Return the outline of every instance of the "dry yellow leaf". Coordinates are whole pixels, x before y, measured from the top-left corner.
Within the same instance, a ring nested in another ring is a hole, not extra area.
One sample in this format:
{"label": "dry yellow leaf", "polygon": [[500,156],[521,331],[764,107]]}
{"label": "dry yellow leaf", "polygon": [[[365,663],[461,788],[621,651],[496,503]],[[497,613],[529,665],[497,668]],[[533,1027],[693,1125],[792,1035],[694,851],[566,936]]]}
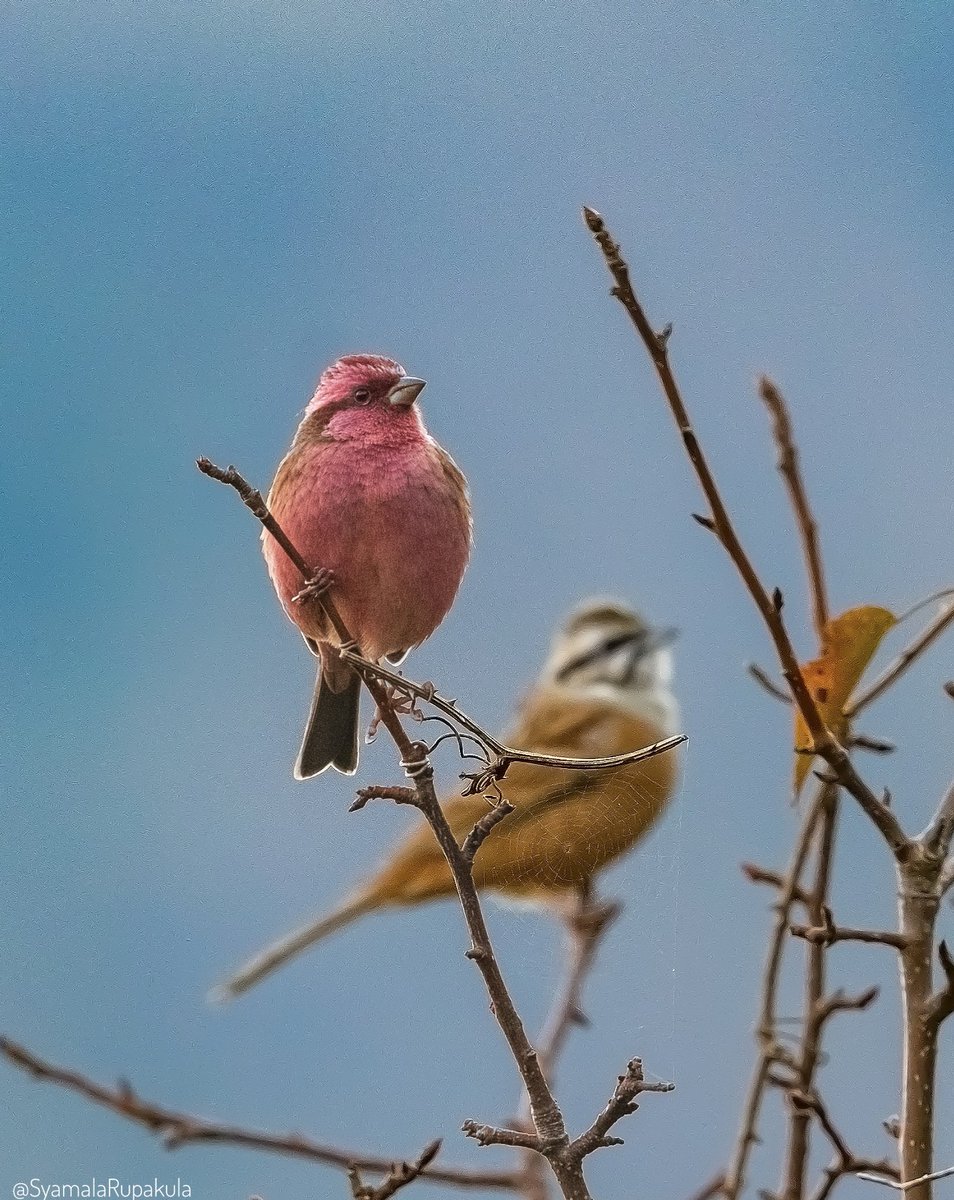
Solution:
{"label": "dry yellow leaf", "polygon": [[[889,610],[876,606],[859,606],[828,620],[823,631],[821,656],[801,666],[802,676],[828,727],[837,738],[844,736],[846,724],[843,709],[886,633],[896,622],[896,618]],[[811,751],[813,740],[801,713],[796,708],[795,723],[795,738],[794,791],[799,794],[813,762]]]}

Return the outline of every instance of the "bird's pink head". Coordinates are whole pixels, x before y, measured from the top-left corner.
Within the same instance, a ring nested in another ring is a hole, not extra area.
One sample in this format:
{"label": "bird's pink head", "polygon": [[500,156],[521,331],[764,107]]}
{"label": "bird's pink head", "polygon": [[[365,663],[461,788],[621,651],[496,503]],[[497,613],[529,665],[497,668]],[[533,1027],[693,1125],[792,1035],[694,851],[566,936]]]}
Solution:
{"label": "bird's pink head", "polygon": [[425,384],[423,380],[407,376],[402,366],[391,358],[367,354],[355,354],[342,357],[324,371],[306,411],[307,416],[316,414],[337,425],[376,424],[387,418],[409,413]]}

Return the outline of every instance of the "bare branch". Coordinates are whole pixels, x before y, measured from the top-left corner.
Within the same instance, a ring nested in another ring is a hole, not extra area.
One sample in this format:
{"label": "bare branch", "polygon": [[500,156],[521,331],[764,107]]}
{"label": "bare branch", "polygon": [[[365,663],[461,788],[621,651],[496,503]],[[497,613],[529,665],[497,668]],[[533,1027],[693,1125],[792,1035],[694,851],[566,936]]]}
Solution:
{"label": "bare branch", "polygon": [[[355,1164],[359,1169],[387,1175],[394,1169],[394,1160],[363,1154],[316,1142],[299,1134],[273,1134],[212,1121],[170,1109],[138,1097],[127,1083],[110,1089],[75,1071],[46,1062],[19,1043],[0,1037],[0,1051],[12,1064],[39,1080],[53,1083],[72,1091],[134,1123],[139,1124],[161,1139],[169,1150],[200,1142],[241,1146],[304,1159],[348,1170]],[[512,1172],[472,1171],[466,1168],[425,1166],[417,1173],[426,1181],[470,1189],[514,1190],[516,1178]]]}
{"label": "bare branch", "polygon": [[619,1143],[619,1139],[608,1137],[609,1131],[622,1117],[635,1111],[638,1106],[636,1098],[644,1092],[671,1092],[675,1085],[665,1082],[647,1082],[644,1077],[642,1062],[638,1058],[630,1061],[624,1074],[620,1076],[612,1097],[592,1125],[571,1144],[569,1153],[581,1158],[598,1148]]}
{"label": "bare branch", "polygon": [[835,1159],[825,1171],[823,1181],[811,1200],[826,1200],[841,1179],[865,1170],[875,1170],[888,1175],[897,1174],[897,1169],[888,1159],[876,1160],[859,1157],[850,1150],[845,1139],[835,1125],[826,1107],[818,1095],[794,1091],[789,1096],[789,1101],[792,1105],[814,1115],[823,1131],[829,1139],[835,1152]]}
{"label": "bare branch", "polygon": [[388,1200],[405,1186],[419,1177],[440,1151],[442,1143],[439,1138],[427,1145],[415,1162],[411,1163],[406,1161],[394,1164],[385,1179],[376,1187],[364,1184],[357,1165],[352,1165],[349,1169],[348,1174],[353,1200]]}
{"label": "bare branch", "polygon": [[386,785],[371,785],[360,789],[356,792],[356,798],[349,807],[349,812],[356,812],[362,810],[371,800],[386,800],[397,804],[417,806],[417,794],[414,788]]}
{"label": "bare branch", "polygon": [[[252,487],[234,467],[220,468],[203,456],[196,460],[196,466],[205,475],[235,489],[243,502],[275,539],[301,573],[303,585],[307,585],[321,568],[306,563],[303,558],[269,510],[260,492]],[[316,597],[342,643],[351,643],[352,639],[330,595],[325,592]]]}
{"label": "bare branch", "polygon": [[673,735],[649,746],[616,755],[593,758],[568,757],[543,754],[505,745],[460,709],[456,702],[440,695],[431,683],[419,684],[346,648],[340,653],[344,661],[385,682],[411,698],[423,700],[443,713],[482,742],[494,758],[484,770],[461,777],[475,780],[467,794],[482,792],[493,783],[499,782],[513,763],[520,762],[570,770],[601,770],[630,765],[668,751],[689,740],[685,735]]}
{"label": "bare branch", "polygon": [[725,1187],[726,1180],[724,1172],[719,1172],[703,1185],[694,1193],[687,1200],[713,1200],[713,1198],[723,1194]]}
{"label": "bare branch", "polygon": [[774,682],[769,674],[755,662],[748,664],[747,670],[752,677],[770,695],[775,699],[790,706],[792,702],[791,695],[783,690]]}
{"label": "bare branch", "polygon": [[903,1182],[877,1174],[872,1171],[857,1171],[857,1178],[883,1185],[899,1191],[906,1192],[912,1189],[937,1180],[954,1176],[954,1166],[926,1174],[914,1179]]}
{"label": "bare branch", "polygon": [[850,720],[880,696],[899,679],[916,660],[944,631],[954,620],[954,601],[942,608],[935,618],[922,631],[875,680],[849,700],[843,711],[845,716]]}
{"label": "bare branch", "polygon": [[882,944],[901,950],[906,944],[905,939],[895,931],[863,929],[839,926],[834,923],[830,910],[826,905],[823,910],[823,921],[821,925],[811,926],[792,924],[789,931],[794,935],[812,943],[830,946],[838,942],[850,941],[874,944]]}
{"label": "bare branch", "polygon": [[[797,1086],[789,1092],[811,1097],[815,1092],[815,1078],[821,1057],[824,1026],[828,1016],[823,998],[827,984],[827,945],[809,943],[807,947],[804,989],[804,1022],[799,1046],[792,1065]],[[835,785],[825,784],[820,791],[815,871],[808,908],[810,918],[816,925],[824,924],[827,915],[839,811],[839,794]],[[792,1102],[790,1108],[782,1187],[780,1193],[782,1200],[799,1200],[803,1197],[809,1158],[811,1125],[810,1114]]]}
{"label": "bare branch", "polygon": [[931,856],[944,858],[949,851],[954,840],[954,784],[952,784],[942,799],[930,823],[917,840]]}
{"label": "bare branch", "polygon": [[669,361],[667,341],[653,330],[632,287],[628,266],[599,213],[584,207],[583,216],[602,253],[615,285],[611,294],[620,302],[636,329],[652,361],[690,461],[709,506],[715,534],[732,560],[763,620],[773,642],[785,678],[812,737],[815,753],[824,759],[841,785],[856,799],[899,861],[910,853],[910,843],[897,819],[860,777],[846,751],[827,726],[803,678],[781,614],[781,596],[777,588],[770,597],[741,542],[697,438]]}
{"label": "bare branch", "polygon": [[505,800],[500,800],[489,809],[480,819],[469,833],[461,846],[461,851],[468,865],[472,865],[477,851],[496,826],[514,810],[514,806]]}
{"label": "bare branch", "polygon": [[[540,1061],[550,1085],[554,1084],[557,1063],[573,1027],[589,1024],[582,1006],[582,995],[585,982],[594,964],[602,939],[621,911],[620,904],[598,902],[590,885],[580,890],[575,908],[564,915],[567,934],[566,963],[563,983],[555,998],[552,1008],[536,1041]],[[538,1153],[530,1150],[523,1153],[520,1194],[526,1200],[547,1200],[546,1178],[541,1169],[543,1163]],[[525,1096],[521,1104],[519,1120],[521,1128],[528,1128],[529,1119]]]}
{"label": "bare branch", "polygon": [[[742,862],[740,866],[740,870],[750,882],[782,889],[788,886],[786,880],[780,873],[751,862]],[[792,900],[802,904],[809,904],[808,893],[797,884],[792,892]]]}
{"label": "bare branch", "polygon": [[837,1013],[852,1011],[862,1011],[868,1008],[877,998],[880,993],[879,987],[872,986],[862,992],[855,994],[850,994],[839,988],[830,995],[819,1001],[815,1011],[816,1019],[820,1026]]}
{"label": "bare branch", "polygon": [[848,749],[856,748],[879,754],[891,754],[897,749],[894,744],[882,739],[878,739],[861,733],[852,733],[849,740]]}
{"label": "bare branch", "polygon": [[577,910],[569,915],[566,921],[568,937],[568,965],[565,982],[537,1040],[539,1057],[548,1078],[552,1084],[556,1064],[572,1027],[588,1023],[582,1005],[583,986],[594,963],[602,939],[621,912],[621,905],[614,903],[599,904],[588,889],[581,895]]}
{"label": "bare branch", "polygon": [[541,1143],[539,1137],[526,1131],[498,1128],[471,1120],[465,1120],[460,1128],[467,1136],[476,1139],[481,1146],[501,1145],[541,1152]]}
{"label": "bare branch", "polygon": [[[467,955],[478,966],[491,999],[492,1010],[526,1088],[535,1135],[535,1144],[551,1165],[566,1200],[591,1200],[581,1165],[589,1149],[586,1133],[571,1146],[564,1119],[500,971],[481,908],[472,870],[474,852],[496,822],[479,822],[462,847],[458,845],[438,800],[427,744],[410,740],[394,707],[394,694],[384,687],[389,682],[407,692],[407,681],[354,654],[354,643],[325,589],[318,595],[342,642],[341,655],[357,669],[378,708],[378,716],[400,752],[402,767],[413,785],[415,798],[410,800],[407,788],[371,790],[377,797],[392,796],[402,803],[414,803],[431,827],[451,871],[471,940]],[[222,471],[207,459],[198,461],[199,470],[234,487],[257,518],[270,530],[308,581],[318,579],[320,568],[310,571],[261,498],[233,468]],[[662,750],[652,749],[585,764],[588,769],[636,761]],[[519,757],[548,766],[580,767],[580,761],[514,752]],[[501,777],[509,764],[501,760],[481,776],[487,787]],[[431,684],[417,685],[414,693],[432,704],[436,690]],[[509,749],[490,739],[491,748],[509,755]],[[661,1091],[654,1085],[643,1085],[640,1071],[641,1091]],[[479,733],[473,723],[465,726],[469,732]],[[443,711],[457,708],[448,700]],[[502,807],[496,821],[506,815]],[[630,1062],[629,1076],[636,1065]]]}
{"label": "bare branch", "polygon": [[820,640],[828,617],[828,602],[816,520],[810,506],[799,466],[799,456],[787,407],[779,390],[768,377],[764,376],[759,380],[759,393],[773,421],[773,435],[778,451],[778,468],[786,484],[805,560],[810,593],[814,626]]}
{"label": "bare branch", "polygon": [[810,898],[801,881],[821,814],[825,790],[820,788],[805,812],[787,873],[782,883],[762,979],[757,1035],[760,1050],[743,1105],[741,1125],[725,1180],[723,1192],[726,1200],[737,1200],[744,1190],[749,1159],[753,1146],[759,1141],[757,1130],[762,1103],[772,1067],[779,1057],[776,1008],[784,950],[787,939],[792,907],[796,902],[810,903]]}

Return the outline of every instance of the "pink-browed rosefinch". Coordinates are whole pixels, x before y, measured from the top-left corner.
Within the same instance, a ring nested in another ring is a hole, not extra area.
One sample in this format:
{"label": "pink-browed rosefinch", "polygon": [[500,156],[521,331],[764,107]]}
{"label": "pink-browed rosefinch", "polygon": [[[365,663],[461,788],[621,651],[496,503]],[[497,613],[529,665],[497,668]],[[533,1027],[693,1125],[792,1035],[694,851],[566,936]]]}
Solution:
{"label": "pink-browed rosefinch", "polygon": [[[324,371],[288,452],[280,464],[267,500],[269,509],[306,562],[328,570],[333,580],[333,600],[364,657],[394,663],[433,633],[451,607],[467,564],[471,541],[471,514],[466,481],[451,458],[426,431],[415,401],[426,383],[406,375],[400,364],[384,356],[346,355]],[[331,766],[348,775],[357,765],[360,679],[337,655],[338,640],[315,597],[294,601],[307,582],[267,530],[261,539],[268,570],[283,607],[320,661],[315,693],[295,771],[296,778],[307,779]]]}

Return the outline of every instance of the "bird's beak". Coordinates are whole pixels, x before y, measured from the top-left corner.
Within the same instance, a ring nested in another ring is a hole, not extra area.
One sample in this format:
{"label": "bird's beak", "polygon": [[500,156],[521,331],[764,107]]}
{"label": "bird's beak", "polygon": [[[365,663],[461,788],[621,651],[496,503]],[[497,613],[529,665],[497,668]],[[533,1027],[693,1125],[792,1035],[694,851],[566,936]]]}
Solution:
{"label": "bird's beak", "polygon": [[679,635],[679,630],[673,626],[649,630],[643,644],[645,654],[649,654],[672,644]]}
{"label": "bird's beak", "polygon": [[426,380],[405,376],[388,391],[387,396],[389,404],[394,407],[402,409],[407,409],[414,403],[426,385]]}

